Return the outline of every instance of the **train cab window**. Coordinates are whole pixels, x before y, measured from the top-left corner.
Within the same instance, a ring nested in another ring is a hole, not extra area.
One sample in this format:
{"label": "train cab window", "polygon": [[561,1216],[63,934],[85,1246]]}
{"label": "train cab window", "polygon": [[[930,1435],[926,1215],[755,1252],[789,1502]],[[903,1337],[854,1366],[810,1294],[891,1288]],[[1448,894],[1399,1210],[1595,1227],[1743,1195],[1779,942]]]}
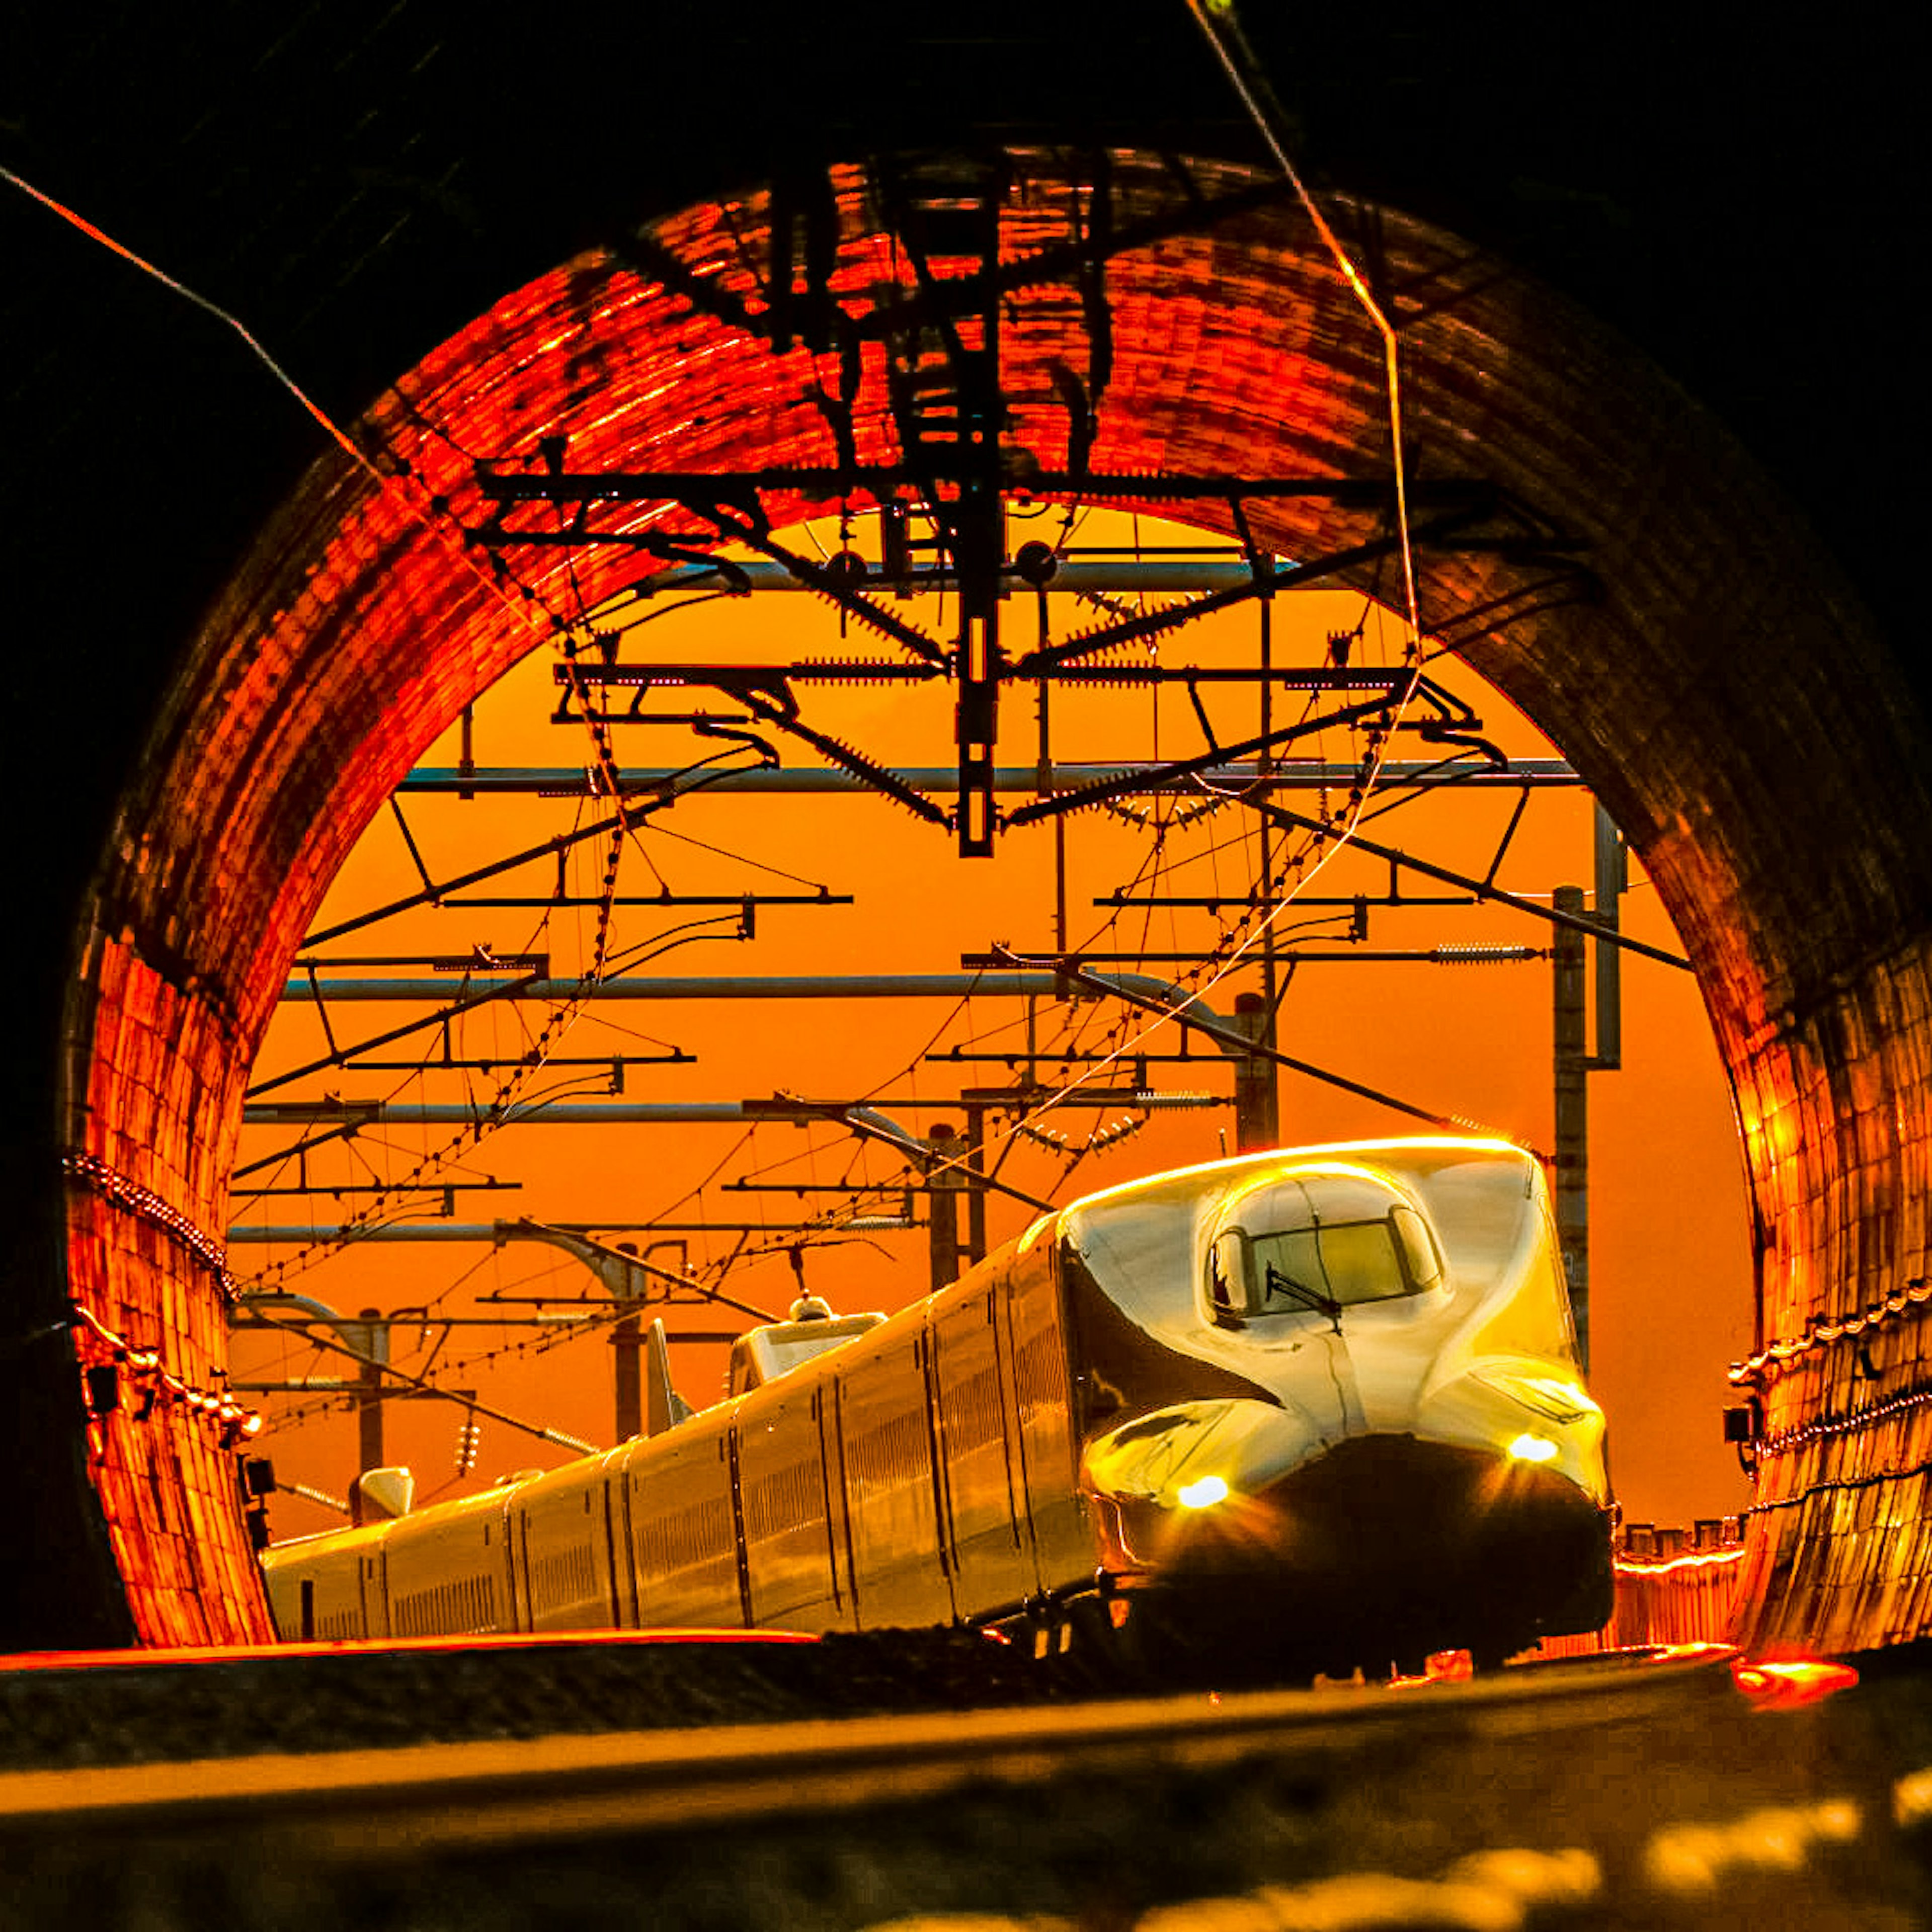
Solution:
{"label": "train cab window", "polygon": [[1234,1203],[1232,1222],[1218,1231],[1210,1246],[1208,1293],[1214,1319],[1225,1326],[1282,1315],[1316,1313],[1338,1322],[1344,1308],[1420,1293],[1441,1284],[1443,1269],[1432,1235],[1424,1217],[1380,1187],[1351,1178],[1315,1178],[1276,1183]]}
{"label": "train cab window", "polygon": [[1390,1210],[1389,1219],[1404,1268],[1412,1291],[1422,1292],[1438,1286],[1444,1278],[1441,1259],[1428,1224],[1414,1209],[1400,1203]]}
{"label": "train cab window", "polygon": [[1210,1247],[1208,1281],[1209,1296],[1216,1319],[1226,1325],[1238,1325],[1246,1311],[1247,1303],[1245,1238],[1239,1229],[1228,1229],[1216,1238]]}

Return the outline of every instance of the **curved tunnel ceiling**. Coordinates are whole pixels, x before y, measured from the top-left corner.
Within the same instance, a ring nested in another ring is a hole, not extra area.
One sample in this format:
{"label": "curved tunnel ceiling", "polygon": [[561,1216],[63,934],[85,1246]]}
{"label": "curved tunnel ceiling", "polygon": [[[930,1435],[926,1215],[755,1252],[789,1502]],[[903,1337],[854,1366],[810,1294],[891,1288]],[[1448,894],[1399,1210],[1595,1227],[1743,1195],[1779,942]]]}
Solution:
{"label": "curved tunnel ceiling", "polygon": [[[1751,1546],[1761,1636],[1820,1642],[1906,1634],[1932,1622],[1932,1583],[1898,1573],[1885,1600],[1820,1593],[1847,1508],[1932,1516],[1909,1445],[1912,1408],[1864,1414],[1914,1390],[1918,1337],[1903,1286],[1924,1270],[1931,855],[1900,829],[1927,820],[1924,729],[1828,562],[1717,426],[1608,331],[1493,258],[1390,211],[1342,205],[1342,227],[1370,254],[1400,326],[1418,528],[1444,491],[1485,485],[1486,513],[1421,549],[1423,621],[1510,696],[1568,754],[1636,847],[1696,964],[1739,1101],[1762,1254],[1764,1337],[1792,1347],[1762,1372],[1768,1433]],[[898,459],[880,341],[865,338],[856,364],[771,335],[812,327],[808,299],[771,306],[772,209],[760,196],[694,209],[520,288],[395,382],[358,427],[371,468],[325,461],[277,517],[211,616],[128,793],[102,875],[68,1024],[72,1288],[110,1331],[160,1336],[185,1385],[209,1385],[222,1362],[221,1282],[196,1232],[221,1228],[246,1072],[308,920],[349,848],[416,758],[472,694],[575,612],[656,565],[635,548],[562,551],[511,550],[514,578],[464,537],[491,518],[478,470],[540,473],[543,440],[563,436],[571,471],[822,466]],[[1380,345],[1298,212],[1274,185],[1234,171],[1121,154],[1102,183],[1028,154],[1011,156],[1001,219],[1003,376],[1010,484],[1072,465],[1071,394],[1095,402],[1094,471],[1385,479],[1390,466]],[[169,1428],[99,1420],[99,1489],[138,1628],[150,1638],[249,1634],[263,1628],[215,1421],[177,1403]],[[857,326],[911,297],[910,276],[862,171],[844,170],[784,232],[835,248],[822,289]],[[1276,554],[1310,558],[1376,535],[1379,511],[1316,495],[1251,500],[1254,535]],[[657,504],[600,510],[597,527],[700,542],[717,532],[691,511]],[[1817,1323],[1891,1296],[1900,1302],[1863,1337],[1878,1386]],[[827,506],[800,492],[766,492],[762,510],[774,528]],[[1200,504],[1193,520],[1228,529],[1226,508]]]}

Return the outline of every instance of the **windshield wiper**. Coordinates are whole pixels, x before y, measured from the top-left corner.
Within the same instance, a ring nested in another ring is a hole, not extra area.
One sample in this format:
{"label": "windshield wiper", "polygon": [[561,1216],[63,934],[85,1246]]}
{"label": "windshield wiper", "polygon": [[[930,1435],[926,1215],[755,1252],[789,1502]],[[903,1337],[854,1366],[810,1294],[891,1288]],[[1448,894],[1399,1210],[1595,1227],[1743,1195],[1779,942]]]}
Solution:
{"label": "windshield wiper", "polygon": [[1299,1302],[1312,1311],[1323,1314],[1332,1321],[1336,1334],[1341,1333],[1342,1304],[1336,1298],[1322,1294],[1283,1273],[1272,1262],[1266,1264],[1264,1280],[1264,1292],[1270,1295],[1278,1294]]}

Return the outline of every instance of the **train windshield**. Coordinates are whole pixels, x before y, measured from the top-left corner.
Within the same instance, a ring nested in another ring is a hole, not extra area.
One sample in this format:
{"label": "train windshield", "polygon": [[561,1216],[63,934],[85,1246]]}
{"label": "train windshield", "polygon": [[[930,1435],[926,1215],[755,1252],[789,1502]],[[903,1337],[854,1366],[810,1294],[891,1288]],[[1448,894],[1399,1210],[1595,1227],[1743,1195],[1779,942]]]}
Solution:
{"label": "train windshield", "polygon": [[1209,1253],[1208,1290],[1217,1318],[1236,1321],[1290,1313],[1317,1312],[1337,1322],[1346,1307],[1411,1295],[1436,1286],[1442,1280],[1442,1264],[1426,1222],[1412,1208],[1372,1183],[1348,1177],[1277,1182],[1242,1198],[1213,1240]]}

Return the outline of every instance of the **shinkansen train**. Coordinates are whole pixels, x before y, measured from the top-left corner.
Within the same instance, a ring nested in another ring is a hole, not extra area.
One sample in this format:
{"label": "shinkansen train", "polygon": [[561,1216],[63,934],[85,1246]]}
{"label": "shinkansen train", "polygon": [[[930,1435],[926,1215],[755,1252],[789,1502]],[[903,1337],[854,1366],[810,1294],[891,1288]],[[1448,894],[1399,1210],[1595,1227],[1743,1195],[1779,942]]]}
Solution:
{"label": "shinkansen train", "polygon": [[818,1632],[962,1624],[993,1627],[1045,1652],[1096,1644],[1154,1664],[1207,1656],[1228,1675],[1415,1666],[1431,1651],[1466,1647],[1484,1664],[1552,1635],[1598,1628],[1612,1607],[1603,1414],[1582,1384],[1544,1175],[1534,1156],[1497,1140],[1434,1137],[1342,1144],[1238,1157],[1114,1187],[1046,1216],[952,1284],[894,1316],[837,1316],[811,1300],[736,1342],[724,1400],[693,1413],[670,1393],[660,1329],[653,1341],[650,1430],[610,1450],[411,1514],[402,1472],[363,1479],[367,1513],[385,1519],[272,1547],[263,1561],[280,1634],[320,1639],[619,1628],[741,1627]]}

